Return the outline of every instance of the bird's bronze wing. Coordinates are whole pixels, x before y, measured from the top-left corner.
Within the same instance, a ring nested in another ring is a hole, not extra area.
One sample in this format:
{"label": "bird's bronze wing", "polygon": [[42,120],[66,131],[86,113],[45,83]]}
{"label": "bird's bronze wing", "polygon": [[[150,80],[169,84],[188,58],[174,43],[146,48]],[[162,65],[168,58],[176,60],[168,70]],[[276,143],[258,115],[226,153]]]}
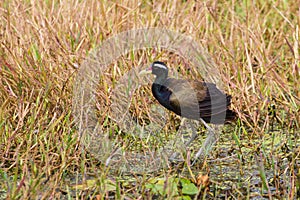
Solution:
{"label": "bird's bronze wing", "polygon": [[[206,96],[207,94],[207,89],[203,82],[194,81],[190,81],[179,79],[175,79],[169,78],[167,81],[165,86],[169,89],[172,93],[169,98],[170,104],[173,107],[173,111],[178,114],[182,114],[183,116],[195,118],[191,116],[189,115],[195,115],[199,116],[199,100],[200,102],[207,98]],[[185,114],[181,113],[184,112]]]}
{"label": "bird's bronze wing", "polygon": [[225,94],[217,88],[215,84],[211,83],[206,83],[207,91],[208,89],[205,99],[204,99],[200,102],[199,103],[200,108],[202,111],[202,107],[205,108],[209,106],[213,106],[214,110],[214,114],[219,114],[217,113],[225,112],[230,104],[231,100],[231,96]]}
{"label": "bird's bronze wing", "polygon": [[[219,114],[226,111],[227,107],[230,103],[230,95],[228,97],[217,88],[215,84],[198,81],[190,81],[178,79],[169,78],[166,83],[166,86],[172,93],[169,100],[174,112],[177,114],[180,114],[186,117],[193,118],[195,119],[200,117],[209,117],[213,115]],[[212,114],[212,102],[214,110]]]}

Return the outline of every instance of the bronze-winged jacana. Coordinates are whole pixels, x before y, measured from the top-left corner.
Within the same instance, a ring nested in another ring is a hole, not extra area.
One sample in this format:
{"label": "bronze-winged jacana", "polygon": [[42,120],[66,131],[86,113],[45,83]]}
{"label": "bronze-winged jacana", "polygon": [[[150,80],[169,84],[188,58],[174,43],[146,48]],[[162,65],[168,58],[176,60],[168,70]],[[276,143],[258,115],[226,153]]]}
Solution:
{"label": "bronze-winged jacana", "polygon": [[202,81],[168,78],[168,69],[164,62],[156,61],[151,64],[151,66],[148,70],[142,73],[151,73],[156,75],[155,81],[152,85],[152,90],[153,96],[157,99],[160,104],[169,110],[181,116],[186,118],[199,120],[201,117],[206,123],[219,124],[235,119],[235,113],[228,108],[231,102],[231,96],[223,93],[217,88],[215,84],[211,83],[206,83]]}
{"label": "bronze-winged jacana", "polygon": [[[235,113],[228,108],[231,102],[231,96],[223,93],[217,88],[215,84],[202,81],[168,78],[168,69],[165,63],[158,61],[156,61],[151,64],[150,69],[141,71],[140,74],[146,74],[151,73],[156,76],[154,83],[152,85],[152,91],[153,95],[161,105],[180,116],[190,119],[201,120],[207,128],[210,134],[216,135],[206,123],[219,124],[235,119]],[[211,146],[214,141],[210,136],[203,144]],[[195,139],[195,133],[192,137],[188,143]],[[197,153],[196,157],[202,153],[203,149]]]}

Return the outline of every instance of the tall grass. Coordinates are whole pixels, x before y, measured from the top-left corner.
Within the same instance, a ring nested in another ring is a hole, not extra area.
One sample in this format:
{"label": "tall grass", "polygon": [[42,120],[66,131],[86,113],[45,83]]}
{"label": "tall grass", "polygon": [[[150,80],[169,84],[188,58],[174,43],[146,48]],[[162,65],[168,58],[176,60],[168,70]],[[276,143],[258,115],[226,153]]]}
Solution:
{"label": "tall grass", "polygon": [[[235,197],[241,198],[259,196],[275,197],[295,198],[300,195],[299,166],[300,79],[299,58],[299,2],[285,1],[218,1],[214,0],[201,2],[191,1],[115,1],[77,0],[27,1],[5,0],[0,2],[0,135],[0,177],[0,192],[2,197],[10,199],[66,198],[93,196],[97,198],[106,198],[113,196],[125,199],[148,198],[155,197],[154,191],[146,188],[147,177],[132,177],[124,185],[117,177],[111,178],[97,159],[82,150],[76,127],[73,123],[72,110],[72,92],[74,80],[78,68],[91,50],[98,46],[101,42],[118,33],[135,28],[159,27],[166,28],[190,35],[205,47],[217,64],[221,72],[226,92],[233,96],[233,109],[238,113],[239,119],[235,128],[234,138],[226,141],[233,151],[239,155],[240,177],[228,185],[225,178],[214,182],[208,196]],[[182,74],[188,74],[184,59],[168,52],[147,50],[125,55],[111,65],[98,89],[99,96],[109,104],[109,87],[133,66],[156,59],[167,61],[170,66],[183,66],[178,70]],[[257,191],[249,189],[251,182],[243,179],[244,169],[252,161],[260,167],[256,171],[261,177],[255,186]],[[132,109],[137,117],[144,117],[147,108],[144,94],[142,90],[137,95],[138,100],[133,103]],[[93,186],[74,190],[71,185],[96,176],[97,180]],[[218,146],[213,156],[220,157],[222,153],[222,146]],[[118,189],[108,188],[107,180],[112,180]],[[174,194],[167,188],[164,193],[169,199]],[[107,105],[99,102],[100,112]],[[168,171],[157,176],[169,177]],[[264,168],[272,170],[268,175]],[[150,94],[149,88],[145,88],[146,93]],[[271,185],[275,192],[270,191]],[[169,121],[171,129],[173,122]]]}

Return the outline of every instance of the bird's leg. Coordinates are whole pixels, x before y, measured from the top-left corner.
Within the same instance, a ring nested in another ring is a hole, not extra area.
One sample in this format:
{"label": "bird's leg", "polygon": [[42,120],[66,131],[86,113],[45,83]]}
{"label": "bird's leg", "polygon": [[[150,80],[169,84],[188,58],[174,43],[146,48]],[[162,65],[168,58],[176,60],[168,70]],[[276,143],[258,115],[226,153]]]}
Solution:
{"label": "bird's leg", "polygon": [[[192,135],[188,141],[184,144],[185,150],[197,137],[197,131],[194,126],[192,122],[193,121],[188,120],[189,123],[192,130]],[[174,161],[177,156],[178,156],[178,152],[176,152],[172,154],[170,158],[171,162],[173,159]],[[186,119],[186,118],[182,118],[182,120],[180,125],[182,128],[184,123]]]}
{"label": "bird's leg", "polygon": [[197,160],[200,156],[203,157],[204,157],[208,154],[212,147],[218,139],[219,138],[219,134],[220,130],[219,130],[217,125],[215,126],[215,130],[208,125],[204,120],[200,118],[200,120],[204,125],[207,129],[208,130],[208,134],[207,137],[202,146],[196,154],[193,161],[192,165],[194,165]]}
{"label": "bird's leg", "polygon": [[208,132],[212,133],[211,132],[213,133],[214,131],[201,117],[200,120],[204,126],[205,126],[208,131]]}
{"label": "bird's leg", "polygon": [[189,121],[190,125],[191,125],[192,133],[193,133],[189,141],[185,143],[185,145],[186,147],[190,145],[197,137],[198,136],[197,131],[193,125],[191,121]]}
{"label": "bird's leg", "polygon": [[[169,158],[170,161],[182,161],[180,159],[176,159],[176,157],[177,157],[179,153],[178,152],[174,152]],[[184,122],[185,124],[186,119],[185,118],[181,118],[180,127],[183,127]],[[180,135],[181,137],[182,134],[180,130],[179,128],[179,132],[181,133],[176,134],[179,136]],[[177,138],[175,141],[175,147],[177,144]]]}

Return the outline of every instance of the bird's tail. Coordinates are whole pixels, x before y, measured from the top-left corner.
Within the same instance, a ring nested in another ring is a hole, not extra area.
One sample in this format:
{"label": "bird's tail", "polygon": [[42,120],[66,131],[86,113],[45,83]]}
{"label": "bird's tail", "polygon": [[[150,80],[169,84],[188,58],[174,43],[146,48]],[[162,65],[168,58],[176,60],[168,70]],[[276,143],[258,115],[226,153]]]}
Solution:
{"label": "bird's tail", "polygon": [[[237,115],[234,111],[229,109],[230,108],[227,108],[226,113],[225,122],[235,121],[237,117]],[[227,95],[226,93],[226,96],[227,106],[230,106],[231,102],[231,97],[232,99],[231,95]]]}

